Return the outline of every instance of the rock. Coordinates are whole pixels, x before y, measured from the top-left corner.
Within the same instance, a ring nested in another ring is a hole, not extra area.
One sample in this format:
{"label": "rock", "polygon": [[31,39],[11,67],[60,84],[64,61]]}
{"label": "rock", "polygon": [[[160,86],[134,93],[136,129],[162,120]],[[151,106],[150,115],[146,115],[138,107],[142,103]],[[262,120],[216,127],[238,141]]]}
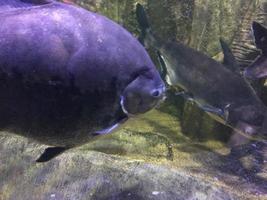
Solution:
{"label": "rock", "polygon": [[178,199],[208,199],[213,200],[238,199],[235,195],[227,192],[222,188],[211,184],[206,181],[179,170],[154,164],[131,160],[92,151],[88,152],[77,150],[69,152],[46,164],[36,164],[33,157],[29,155],[33,153],[36,154],[42,149],[32,144],[26,148],[22,147],[27,144],[22,140],[18,141],[16,138],[6,139],[1,138],[1,163],[0,199],[9,200],[18,199],[22,200],[39,199],[110,199],[118,200],[121,199],[137,199],[141,200],[154,199]]}
{"label": "rock", "polygon": [[[159,110],[154,110],[139,118],[128,122],[124,128],[116,133],[105,136],[87,145],[73,149],[44,164],[38,164],[34,161],[46,147],[32,142],[18,136],[8,136],[4,133],[0,133],[0,200],[7,200],[49,200],[88,199],[97,200],[144,199],[163,200],[167,199],[178,200],[208,199],[212,200],[264,199],[267,192],[264,182],[267,179],[261,178],[248,180],[244,179],[241,174],[235,172],[244,170],[236,158],[232,159],[228,158],[229,149],[225,148],[222,143],[211,141],[195,144],[181,133],[180,123],[175,114],[164,113]],[[267,169],[260,171],[263,178],[267,175]]]}

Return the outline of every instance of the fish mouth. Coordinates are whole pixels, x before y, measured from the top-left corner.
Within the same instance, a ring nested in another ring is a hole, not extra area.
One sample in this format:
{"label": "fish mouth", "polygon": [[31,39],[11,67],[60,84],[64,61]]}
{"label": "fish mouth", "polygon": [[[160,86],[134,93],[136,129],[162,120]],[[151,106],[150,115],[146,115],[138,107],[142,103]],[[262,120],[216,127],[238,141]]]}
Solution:
{"label": "fish mouth", "polygon": [[141,97],[139,95],[139,99],[137,103],[136,101],[135,104],[138,108],[136,108],[134,112],[131,112],[131,108],[127,108],[126,104],[126,100],[125,96],[121,95],[120,98],[120,106],[123,113],[128,117],[133,117],[139,113],[139,114],[144,113],[155,107],[158,107],[161,103],[165,101],[167,97],[166,92],[167,89],[166,89],[165,85],[161,85],[152,91],[143,97],[150,98],[149,102],[145,103],[143,101]]}

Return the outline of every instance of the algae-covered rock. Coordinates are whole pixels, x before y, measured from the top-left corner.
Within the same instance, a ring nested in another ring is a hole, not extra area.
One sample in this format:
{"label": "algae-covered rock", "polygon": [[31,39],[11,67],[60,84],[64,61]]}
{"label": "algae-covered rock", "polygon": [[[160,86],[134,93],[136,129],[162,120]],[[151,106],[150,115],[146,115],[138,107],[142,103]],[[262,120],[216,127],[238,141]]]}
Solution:
{"label": "algae-covered rock", "polygon": [[[179,112],[163,112],[159,110],[154,110],[139,118],[130,120],[124,128],[113,134],[101,137],[97,140],[81,147],[73,149],[44,164],[38,164],[34,161],[46,147],[29,141],[21,137],[8,135],[0,132],[0,200],[27,200],[80,199],[111,200],[128,199],[137,200],[156,199],[190,200],[194,199],[203,200],[232,199],[236,200],[251,199],[264,199],[267,194],[266,176],[267,172],[266,166],[260,165],[257,172],[251,172],[249,162],[244,161],[250,157],[254,163],[266,158],[254,159],[254,155],[244,154],[241,159],[235,156],[229,156],[230,150],[221,143],[209,140],[202,143],[194,143],[182,134],[179,118]],[[172,104],[166,104],[164,110],[172,110]],[[260,146],[258,151],[267,152]],[[249,163],[243,166],[242,162]],[[242,152],[246,152],[245,148]]]}
{"label": "algae-covered rock", "polygon": [[[125,159],[96,152],[84,152],[76,150],[66,154],[48,163],[39,165],[27,154],[13,155],[16,157],[5,160],[5,169],[1,163],[0,199],[9,200],[13,200],[18,199],[22,200],[63,199],[70,200],[75,199],[118,200],[133,199],[133,200],[164,199],[208,199],[213,200],[238,199],[235,195],[227,193],[224,189],[213,185],[185,172],[153,164],[148,164],[143,162]],[[38,152],[37,148],[31,147],[31,151],[28,147],[26,150],[33,152]]]}
{"label": "algae-covered rock", "polygon": [[61,156],[54,160],[45,164],[36,164],[32,155],[37,155],[42,148],[33,144],[29,145],[25,140],[14,138],[5,138],[1,137],[0,192],[0,199],[7,200],[14,200],[19,198],[20,200],[51,199],[112,199],[116,200],[123,199],[134,199],[138,200],[157,199],[178,199],[208,199],[212,200],[239,199],[233,194],[226,191],[222,188],[183,171],[178,170],[154,164],[149,164],[144,162],[116,157],[93,151],[74,150]]}

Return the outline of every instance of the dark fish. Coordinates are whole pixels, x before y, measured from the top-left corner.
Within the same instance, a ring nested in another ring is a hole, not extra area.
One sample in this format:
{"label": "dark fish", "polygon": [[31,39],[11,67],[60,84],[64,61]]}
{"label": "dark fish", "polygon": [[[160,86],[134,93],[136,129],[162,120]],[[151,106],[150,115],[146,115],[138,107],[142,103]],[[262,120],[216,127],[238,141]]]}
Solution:
{"label": "dark fish", "polygon": [[244,74],[247,78],[254,79],[266,78],[267,76],[267,29],[263,26],[260,24],[256,22],[253,22],[252,27],[255,43],[256,47],[261,50],[261,54],[249,67],[248,66],[244,72]]}
{"label": "dark fish", "polygon": [[[139,3],[137,6],[137,19],[142,30],[142,34],[140,39],[143,43],[156,49],[160,54],[160,58],[163,68],[166,68],[167,72],[167,82],[171,85],[179,86],[186,91],[182,93],[185,97],[195,101],[198,106],[212,116],[218,121],[226,125],[231,127],[236,131],[248,137],[251,134],[256,134],[261,128],[264,122],[266,110],[266,108],[256,95],[252,88],[241,75],[237,69],[235,68],[236,64],[234,57],[225,42],[221,41],[225,56],[224,65],[199,52],[180,43],[172,41],[164,41],[152,33],[143,7]],[[261,135],[261,139],[265,136]]]}
{"label": "dark fish", "polygon": [[87,11],[76,6],[61,3],[54,1],[25,1],[14,0],[10,1],[0,0],[0,5],[4,7],[10,7],[5,11],[0,7],[0,114],[0,129],[10,131],[54,147],[48,148],[37,161],[42,162],[49,160],[67,149],[86,143],[99,135],[110,133],[132,116],[147,112],[164,99],[165,86],[149,56],[143,47],[130,33],[114,22],[101,15]]}
{"label": "dark fish", "polygon": [[[241,74],[241,72],[237,63],[231,50],[226,42],[221,38],[220,41],[221,47],[223,51],[224,56],[223,65],[231,71],[235,73]],[[168,72],[167,67],[165,63],[164,58],[160,53],[161,52],[157,51],[157,54],[160,65],[160,67],[159,71],[162,78],[165,82],[166,82]]]}

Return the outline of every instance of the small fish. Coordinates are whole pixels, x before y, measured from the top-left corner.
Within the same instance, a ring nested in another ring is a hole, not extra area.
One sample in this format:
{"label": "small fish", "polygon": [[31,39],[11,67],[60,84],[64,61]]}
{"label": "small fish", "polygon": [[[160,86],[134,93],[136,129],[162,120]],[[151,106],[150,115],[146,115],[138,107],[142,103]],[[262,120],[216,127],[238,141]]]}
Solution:
{"label": "small fish", "polygon": [[70,4],[66,4],[55,1],[0,0],[0,100],[0,130],[9,131],[35,140],[41,143],[53,146],[46,149],[36,162],[44,162],[49,160],[69,149],[91,141],[99,135],[109,134],[121,126],[130,117],[147,112],[159,104],[165,98],[165,85],[144,47],[127,31],[119,25],[103,16]]}
{"label": "small fish", "polygon": [[137,20],[141,28],[142,33],[139,39],[144,44],[155,49],[159,54],[160,58],[161,68],[166,69],[166,80],[169,85],[178,86],[185,91],[181,94],[188,99],[192,100],[202,109],[218,121],[232,128],[236,131],[250,138],[257,137],[260,139],[266,139],[266,135],[262,134],[261,129],[265,120],[266,108],[258,97],[253,89],[241,75],[233,55],[230,49],[222,39],[221,44],[225,56],[223,65],[222,64],[203,54],[178,42],[172,41],[166,41],[160,38],[152,32],[144,9],[139,3],[136,10]]}
{"label": "small fish", "polygon": [[244,76],[250,79],[254,79],[266,78],[267,76],[267,29],[262,25],[256,22],[253,22],[252,25],[252,29],[254,37],[255,44],[258,49],[261,50],[261,54],[251,65],[246,68],[244,72]]}

